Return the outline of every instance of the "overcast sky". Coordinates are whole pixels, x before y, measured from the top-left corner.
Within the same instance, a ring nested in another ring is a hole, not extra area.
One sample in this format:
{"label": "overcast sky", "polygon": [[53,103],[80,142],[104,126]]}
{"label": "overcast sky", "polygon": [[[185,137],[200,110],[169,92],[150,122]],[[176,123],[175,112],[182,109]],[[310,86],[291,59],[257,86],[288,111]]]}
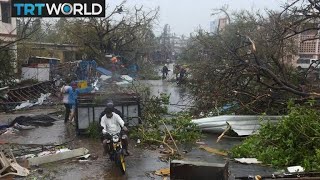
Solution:
{"label": "overcast sky", "polygon": [[[252,10],[252,9],[257,10],[264,10],[265,8],[277,10],[281,9],[281,5],[286,1],[284,0],[127,0],[126,6],[131,7],[135,5],[143,5],[146,10],[157,7],[160,7],[160,12],[159,25],[155,28],[156,33],[160,33],[162,29],[165,24],[169,24],[171,28],[171,32],[181,35],[183,34],[188,35],[199,27],[208,31],[210,22],[216,18],[210,15],[212,13],[212,9],[221,7],[226,4],[228,4],[230,10],[239,10],[243,9]],[[122,2],[122,0],[105,0],[110,7],[114,7]]]}

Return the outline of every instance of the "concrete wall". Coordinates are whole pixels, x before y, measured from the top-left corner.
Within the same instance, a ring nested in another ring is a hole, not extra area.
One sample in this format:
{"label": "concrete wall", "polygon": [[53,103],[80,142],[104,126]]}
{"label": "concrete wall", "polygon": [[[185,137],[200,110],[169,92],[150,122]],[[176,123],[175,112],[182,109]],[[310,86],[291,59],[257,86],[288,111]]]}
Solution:
{"label": "concrete wall", "polygon": [[170,179],[185,180],[228,180],[228,161],[224,164],[210,163],[205,162],[187,161],[172,160],[170,164]]}
{"label": "concrete wall", "polygon": [[60,62],[65,62],[77,60],[76,57],[77,53],[81,53],[78,47],[74,47],[74,45],[70,44],[72,45],[64,44],[65,45],[51,43],[31,42],[32,43],[27,43],[19,44],[19,51],[22,52],[19,59],[22,61],[26,61],[30,56],[32,56],[51,57],[60,59],[62,61]]}

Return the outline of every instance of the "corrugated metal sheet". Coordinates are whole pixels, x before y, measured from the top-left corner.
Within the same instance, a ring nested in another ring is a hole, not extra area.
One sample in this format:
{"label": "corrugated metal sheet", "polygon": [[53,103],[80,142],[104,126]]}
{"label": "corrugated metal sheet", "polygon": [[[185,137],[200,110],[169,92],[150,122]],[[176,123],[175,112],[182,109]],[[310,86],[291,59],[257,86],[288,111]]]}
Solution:
{"label": "corrugated metal sheet", "polygon": [[243,136],[250,135],[256,132],[260,127],[262,123],[270,122],[272,123],[276,123],[283,117],[281,116],[260,116],[238,115],[223,115],[225,116],[220,116],[204,118],[192,120],[192,122],[198,125],[202,130],[214,133],[222,133],[227,127],[227,122],[231,126],[232,130],[238,134],[239,136]]}

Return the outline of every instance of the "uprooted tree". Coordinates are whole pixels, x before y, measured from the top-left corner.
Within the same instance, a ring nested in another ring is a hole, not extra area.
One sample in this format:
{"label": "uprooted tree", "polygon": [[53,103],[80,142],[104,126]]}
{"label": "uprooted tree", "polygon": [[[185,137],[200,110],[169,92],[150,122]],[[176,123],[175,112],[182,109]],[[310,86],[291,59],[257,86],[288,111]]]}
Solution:
{"label": "uprooted tree", "polygon": [[320,153],[319,149],[320,145],[319,136],[319,121],[320,113],[313,106],[314,102],[310,101],[302,105],[294,105],[291,101],[288,107],[289,111],[288,116],[283,117],[281,121],[277,124],[271,123],[264,124],[259,130],[259,133],[253,135],[243,141],[242,144],[236,146],[231,149],[231,156],[241,158],[247,157],[250,158],[254,157],[261,161],[265,164],[269,164],[275,167],[280,168],[291,166],[300,165],[308,171],[319,171],[320,169],[319,162],[320,164]]}
{"label": "uprooted tree", "polygon": [[[297,69],[292,64],[293,60],[298,53],[299,43],[309,43],[313,40],[319,38],[318,34],[320,18],[319,12],[320,8],[319,2],[311,0],[306,1],[302,0],[297,0],[290,4],[286,4],[283,12],[268,11],[266,16],[258,12],[256,13],[245,11],[228,15],[231,21],[222,31],[212,34],[203,31],[199,31],[195,36],[191,37],[191,41],[185,51],[184,59],[194,64],[191,68],[192,78],[189,84],[193,93],[196,97],[198,108],[205,111],[210,111],[215,109],[221,112],[221,108],[227,105],[232,112],[250,114],[259,114],[265,112],[269,114],[282,114],[286,109],[286,104],[289,99],[294,98],[305,99],[319,97],[318,80],[319,72],[311,66],[308,70]],[[298,37],[307,33],[311,34],[307,38],[300,42]]]}

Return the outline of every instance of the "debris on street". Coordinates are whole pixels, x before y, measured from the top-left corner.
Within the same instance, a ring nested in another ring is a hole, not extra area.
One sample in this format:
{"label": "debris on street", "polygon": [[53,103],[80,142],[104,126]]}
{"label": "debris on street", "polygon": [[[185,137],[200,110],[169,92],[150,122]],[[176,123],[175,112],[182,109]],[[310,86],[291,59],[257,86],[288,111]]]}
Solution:
{"label": "debris on street", "polygon": [[305,169],[301,166],[290,166],[292,167],[287,167],[288,172],[293,173],[301,172],[305,172]]}
{"label": "debris on street", "polygon": [[262,162],[257,160],[256,158],[235,158],[235,161],[245,164],[261,164]]}
{"label": "debris on street", "polygon": [[201,145],[206,145],[206,143],[204,142],[199,141],[195,143]]}
{"label": "debris on street", "polygon": [[78,159],[83,160],[88,159],[91,155],[92,154],[88,154],[78,157]]}
{"label": "debris on street", "polygon": [[[260,127],[262,123],[266,123],[268,122],[272,123],[276,123],[283,117],[281,116],[261,116],[239,115],[224,115],[222,116],[210,117],[192,120],[193,124],[194,122],[198,127],[204,131],[218,134],[222,133],[227,129],[229,129],[233,131],[239,136],[246,136],[251,135],[257,132],[257,131]],[[230,128],[227,127],[230,126]]]}
{"label": "debris on street", "polygon": [[17,157],[17,159],[27,159],[36,157],[36,155],[34,154],[29,154],[25,155]]}
{"label": "debris on street", "polygon": [[24,102],[19,105],[15,107],[15,110],[19,110],[20,109],[32,107],[34,104],[32,103],[30,103],[29,99],[28,101]]}
{"label": "debris on street", "polygon": [[88,154],[89,151],[85,148],[77,148],[79,149],[69,150],[71,151],[66,150],[59,153],[48,155],[40,157],[36,157],[28,159],[29,165],[31,166],[43,164],[47,163],[54,162],[62,160],[76,157],[81,156]]}
{"label": "debris on street", "polygon": [[41,92],[41,95],[36,102],[32,103],[31,104],[30,100],[28,100],[25,102],[24,102],[21,104],[15,107],[15,110],[19,110],[24,108],[28,108],[33,106],[36,105],[41,105],[45,102],[44,101],[48,99],[48,98],[51,94],[52,93],[42,94]]}
{"label": "debris on street", "polygon": [[45,127],[52,126],[56,120],[56,119],[53,118],[49,116],[45,115],[39,115],[37,116],[20,116],[14,119],[9,125],[11,127],[15,125],[17,122],[19,125],[26,126],[43,126]]}
{"label": "debris on street", "polygon": [[156,175],[161,176],[169,176],[170,174],[170,168],[162,168],[164,169],[157,170],[155,173]]}
{"label": "debris on street", "polygon": [[0,134],[0,135],[4,134],[2,135],[7,134],[14,134],[19,131],[20,130],[18,130],[14,128],[10,127],[11,128],[8,128]]}
{"label": "debris on street", "polygon": [[200,148],[198,149],[202,149],[210,153],[223,156],[227,156],[227,153],[217,149],[212,148],[207,146],[202,145],[198,147]]}
{"label": "debris on street", "polygon": [[167,150],[160,150],[160,153],[163,154],[171,154],[171,151]]}
{"label": "debris on street", "polygon": [[11,151],[10,152],[5,154],[5,152],[1,150],[0,153],[0,178],[3,178],[7,176],[20,176],[25,177],[29,175],[29,170],[20,166],[17,162]]}
{"label": "debris on street", "polygon": [[35,126],[30,126],[20,125],[19,123],[15,123],[14,126],[15,129],[22,130],[28,130],[36,128]]}
{"label": "debris on street", "polygon": [[1,125],[0,131],[0,135],[5,134],[14,134],[20,130],[28,130],[36,128],[36,127],[41,126],[45,127],[52,126],[56,120],[56,119],[46,115],[38,115],[36,116],[21,116],[17,117],[7,125]]}

